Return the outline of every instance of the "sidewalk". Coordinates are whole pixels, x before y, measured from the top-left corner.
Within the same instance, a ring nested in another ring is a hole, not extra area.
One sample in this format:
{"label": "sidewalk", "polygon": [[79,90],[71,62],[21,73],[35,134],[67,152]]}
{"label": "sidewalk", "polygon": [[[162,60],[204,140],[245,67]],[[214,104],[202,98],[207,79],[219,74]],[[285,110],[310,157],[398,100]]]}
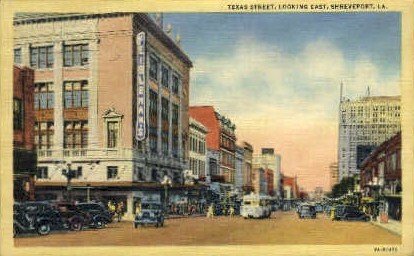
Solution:
{"label": "sidewalk", "polygon": [[389,218],[388,223],[381,223],[378,221],[371,221],[371,224],[378,226],[389,231],[390,232],[398,235],[401,236],[402,232],[402,226],[401,222],[394,220],[390,219]]}
{"label": "sidewalk", "polygon": [[204,216],[205,218],[206,214],[193,214],[191,215],[169,215],[164,218],[169,219],[175,219],[182,218],[197,217],[202,217]]}

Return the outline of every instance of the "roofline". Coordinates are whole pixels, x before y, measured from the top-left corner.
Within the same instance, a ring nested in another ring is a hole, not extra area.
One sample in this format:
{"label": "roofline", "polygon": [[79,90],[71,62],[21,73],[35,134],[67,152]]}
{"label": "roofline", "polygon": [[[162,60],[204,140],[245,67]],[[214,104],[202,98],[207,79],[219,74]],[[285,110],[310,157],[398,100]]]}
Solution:
{"label": "roofline", "polygon": [[45,16],[32,17],[24,18],[18,18],[14,17],[13,25],[19,25],[36,22],[45,22],[61,20],[66,20],[80,18],[92,18],[111,17],[132,15],[135,18],[139,19],[143,25],[147,27],[150,32],[155,36],[163,43],[167,45],[169,49],[187,64],[190,68],[193,67],[192,61],[176,43],[173,39],[168,36],[151,18],[147,13],[129,12],[113,12],[109,13],[72,13],[68,14],[63,12],[60,16],[59,13],[49,13],[50,15],[49,17],[46,13]]}

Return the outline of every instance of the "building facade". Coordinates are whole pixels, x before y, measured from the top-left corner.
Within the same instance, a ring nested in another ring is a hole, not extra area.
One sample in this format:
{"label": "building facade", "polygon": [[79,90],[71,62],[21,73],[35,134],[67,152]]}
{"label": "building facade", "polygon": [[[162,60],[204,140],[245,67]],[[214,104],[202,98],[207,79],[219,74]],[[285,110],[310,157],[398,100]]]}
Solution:
{"label": "building facade", "polygon": [[244,155],[244,148],[240,146],[236,145],[235,158],[235,171],[234,188],[240,196],[241,194],[242,196],[243,186],[243,172],[244,170],[243,165],[244,159],[243,161]]}
{"label": "building facade", "polygon": [[398,133],[377,147],[361,164],[360,183],[360,188],[361,192],[364,197],[370,197],[377,201],[382,200],[386,201],[386,209],[390,217],[397,220],[401,220],[401,198],[402,192],[401,173],[401,133]]}
{"label": "building facade", "polygon": [[17,201],[34,200],[34,180],[36,172],[37,156],[34,143],[34,108],[33,104],[34,82],[34,71],[28,67],[14,66],[13,71],[13,192],[14,200]]}
{"label": "building facade", "polygon": [[244,149],[243,154],[243,169],[242,173],[243,177],[243,185],[242,189],[245,194],[250,194],[253,188],[253,167],[252,163],[253,159],[253,148],[251,144],[247,142],[242,142],[241,146]]}
{"label": "building facade", "polygon": [[401,130],[400,119],[400,96],[378,96],[372,97],[368,96],[355,100],[351,100],[343,97],[341,92],[339,111],[339,135],[338,158],[339,180],[347,176],[351,176],[359,173],[359,166],[358,158],[360,161],[369,153],[369,149],[378,146]]}
{"label": "building facade", "polygon": [[330,180],[330,186],[332,190],[333,186],[339,183],[339,172],[338,165],[335,161],[335,163],[331,163],[329,166]]}
{"label": "building facade", "polygon": [[269,169],[273,171],[273,183],[274,191],[273,195],[279,198],[283,197],[282,196],[283,188],[282,184],[281,161],[281,157],[279,154],[275,154],[274,149],[272,148],[262,148],[261,153],[262,154],[257,154],[253,155],[253,168],[258,168],[260,167],[265,169]]}
{"label": "building facade", "polygon": [[206,171],[207,167],[206,162],[207,157],[206,140],[206,136],[208,132],[205,126],[198,122],[194,119],[190,117],[189,126],[189,137],[190,135],[189,141],[190,145],[189,146],[189,169],[191,173],[196,179],[200,181],[205,182],[210,175]]}
{"label": "building facade", "polygon": [[253,169],[253,192],[256,194],[262,194],[264,195],[268,193],[267,188],[267,181],[265,171],[265,169],[260,167],[259,168]]}
{"label": "building facade", "polygon": [[[235,125],[227,118],[215,111],[214,107],[210,106],[191,106],[189,109],[190,116],[205,126],[208,130],[207,139],[207,147],[209,151],[208,155],[213,157],[207,159],[209,166],[209,172],[211,176],[211,181],[223,183],[234,184],[235,180],[235,160],[236,146]],[[216,154],[219,154],[219,161],[217,162]]]}
{"label": "building facade", "polygon": [[69,169],[75,170],[76,174],[72,181],[74,200],[85,200],[85,194],[92,199],[122,201],[127,205],[127,214],[131,214],[135,202],[142,200],[159,200],[163,193],[157,192],[163,187],[159,184],[165,175],[171,177],[175,186],[180,186],[183,181],[183,171],[188,166],[188,120],[189,74],[192,63],[180,47],[149,15],[142,13],[105,13],[101,14],[21,14],[16,16],[14,22],[14,52],[22,64],[34,68],[35,82],[34,102],[35,114],[35,142],[38,153],[38,174],[36,178],[39,199],[56,199],[61,197],[66,183],[66,178],[62,172]]}
{"label": "building facade", "polygon": [[299,189],[297,184],[297,180],[296,177],[283,176],[283,199],[285,199],[289,200],[298,198]]}
{"label": "building facade", "polygon": [[265,193],[271,196],[273,196],[275,195],[274,188],[274,174],[273,170],[269,169],[266,169],[265,172],[265,177],[266,183],[267,189],[266,187],[267,193]]}

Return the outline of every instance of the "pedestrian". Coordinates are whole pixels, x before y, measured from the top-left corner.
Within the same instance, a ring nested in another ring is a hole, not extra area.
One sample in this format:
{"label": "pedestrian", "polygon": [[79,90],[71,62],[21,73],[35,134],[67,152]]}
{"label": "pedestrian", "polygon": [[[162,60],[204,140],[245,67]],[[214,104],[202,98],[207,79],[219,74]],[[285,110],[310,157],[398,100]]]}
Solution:
{"label": "pedestrian", "polygon": [[213,204],[211,204],[208,209],[207,214],[207,218],[213,218],[214,216],[214,208]]}
{"label": "pedestrian", "polygon": [[109,202],[108,200],[108,209],[111,215],[111,219],[115,214],[116,210],[115,204],[110,200]]}
{"label": "pedestrian", "polygon": [[234,217],[235,213],[234,207],[232,206],[230,206],[230,217]]}
{"label": "pedestrian", "polygon": [[117,219],[119,223],[120,222],[122,217],[123,211],[123,203],[122,201],[118,203],[117,206],[116,211],[117,215]]}
{"label": "pedestrian", "polygon": [[140,215],[142,211],[141,205],[142,204],[137,202],[135,208],[135,213],[136,215]]}

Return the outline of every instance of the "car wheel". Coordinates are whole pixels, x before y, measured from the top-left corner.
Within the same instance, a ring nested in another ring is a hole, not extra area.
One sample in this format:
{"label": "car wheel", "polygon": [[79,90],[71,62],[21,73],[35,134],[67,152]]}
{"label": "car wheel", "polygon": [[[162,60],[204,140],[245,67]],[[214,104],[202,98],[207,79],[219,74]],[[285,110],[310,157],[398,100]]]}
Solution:
{"label": "car wheel", "polygon": [[100,219],[95,222],[95,227],[98,229],[102,229],[104,227],[104,223],[103,220]]}
{"label": "car wheel", "polygon": [[50,224],[48,223],[44,223],[40,224],[37,228],[37,231],[39,235],[48,235],[50,233],[51,227],[50,229]]}
{"label": "car wheel", "polygon": [[82,222],[79,220],[74,220],[76,221],[72,221],[70,225],[70,229],[74,231],[78,231],[82,230],[83,226]]}

